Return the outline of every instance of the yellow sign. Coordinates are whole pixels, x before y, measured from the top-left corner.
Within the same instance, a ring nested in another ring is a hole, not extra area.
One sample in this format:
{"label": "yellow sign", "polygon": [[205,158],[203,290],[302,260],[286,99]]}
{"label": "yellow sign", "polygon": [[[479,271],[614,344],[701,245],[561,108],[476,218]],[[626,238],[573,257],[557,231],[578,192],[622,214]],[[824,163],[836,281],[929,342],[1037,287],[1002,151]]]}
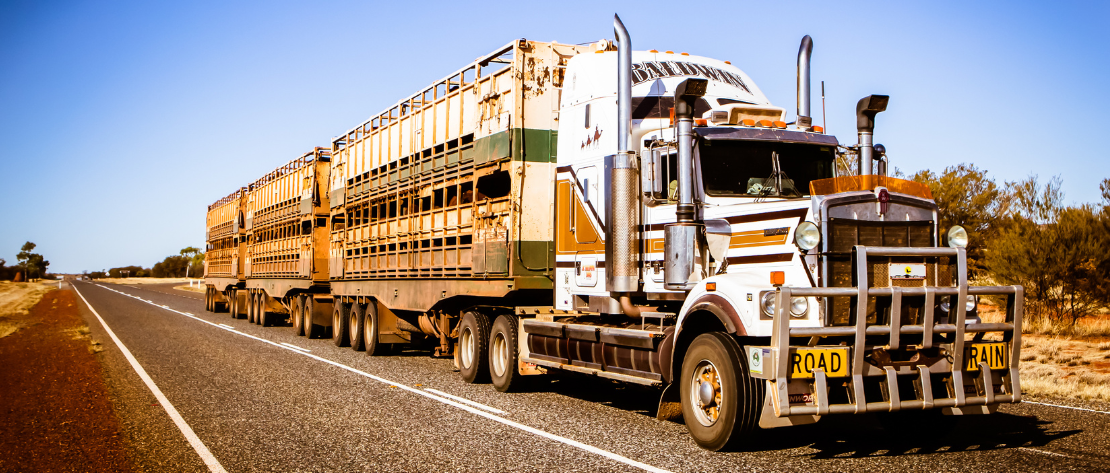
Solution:
{"label": "yellow sign", "polygon": [[813,378],[815,370],[820,369],[824,372],[826,377],[845,377],[849,375],[848,369],[849,363],[848,348],[799,348],[791,350],[790,366],[792,378]]}
{"label": "yellow sign", "polygon": [[1004,369],[1008,367],[1007,347],[1005,343],[974,343],[965,348],[965,365],[966,371],[978,371],[980,362],[986,363],[990,369]]}

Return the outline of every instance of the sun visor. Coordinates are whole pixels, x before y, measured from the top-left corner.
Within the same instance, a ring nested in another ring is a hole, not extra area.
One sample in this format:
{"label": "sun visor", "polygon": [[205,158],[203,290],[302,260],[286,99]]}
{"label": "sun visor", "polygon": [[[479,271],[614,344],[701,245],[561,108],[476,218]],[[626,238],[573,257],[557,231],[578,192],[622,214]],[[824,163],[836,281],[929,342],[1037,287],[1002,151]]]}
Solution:
{"label": "sun visor", "polygon": [[818,144],[832,146],[838,146],[836,136],[777,129],[740,127],[695,127],[693,132],[703,139],[710,140],[731,140],[764,141]]}

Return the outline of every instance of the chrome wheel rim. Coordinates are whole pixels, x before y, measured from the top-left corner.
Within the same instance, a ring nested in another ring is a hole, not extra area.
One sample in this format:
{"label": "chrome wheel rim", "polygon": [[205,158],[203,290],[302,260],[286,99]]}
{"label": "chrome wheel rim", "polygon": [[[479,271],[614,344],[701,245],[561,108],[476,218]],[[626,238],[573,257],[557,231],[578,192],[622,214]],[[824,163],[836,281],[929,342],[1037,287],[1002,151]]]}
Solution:
{"label": "chrome wheel rim", "polygon": [[460,363],[463,368],[469,369],[473,364],[475,353],[475,343],[472,330],[468,327],[465,327],[460,337]]}
{"label": "chrome wheel rim", "polygon": [[348,334],[353,348],[355,348],[356,342],[356,338],[363,333],[357,327],[360,318],[361,318],[359,313],[353,310],[349,310],[349,322],[348,324],[349,330]]}
{"label": "chrome wheel rim", "polygon": [[508,363],[508,345],[503,333],[499,332],[494,335],[491,347],[491,363],[494,373],[499,377],[505,374]]}
{"label": "chrome wheel rim", "polygon": [[695,417],[703,426],[711,426],[718,420],[723,399],[722,385],[719,372],[715,365],[708,360],[701,360],[693,371],[688,388],[688,398]]}

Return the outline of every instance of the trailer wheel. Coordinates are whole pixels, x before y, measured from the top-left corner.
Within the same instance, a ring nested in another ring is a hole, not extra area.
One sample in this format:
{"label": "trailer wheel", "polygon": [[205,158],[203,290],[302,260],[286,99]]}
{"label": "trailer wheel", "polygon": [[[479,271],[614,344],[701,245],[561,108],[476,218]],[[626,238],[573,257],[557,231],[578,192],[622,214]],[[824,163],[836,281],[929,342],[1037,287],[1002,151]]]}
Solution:
{"label": "trailer wheel", "polygon": [[366,351],[369,356],[379,356],[388,354],[393,346],[389,344],[380,343],[379,338],[379,334],[380,328],[376,301],[373,300],[363,307],[361,316],[363,320],[362,327],[363,334],[362,338],[364,342]]}
{"label": "trailer wheel", "polygon": [[365,316],[367,309],[365,304],[360,304],[356,303],[345,309],[345,320],[348,325],[347,331],[351,348],[356,351],[362,351],[366,349],[365,336],[365,330],[364,326],[367,322]]}
{"label": "trailer wheel", "polygon": [[248,323],[253,324],[254,314],[253,295],[253,291],[247,290],[244,298],[244,302],[246,314],[246,319]]}
{"label": "trailer wheel", "polygon": [[[344,304],[334,304],[332,322],[332,336],[335,346],[340,347],[344,347],[350,345],[350,338],[348,332],[348,319],[350,315]],[[353,304],[359,304],[357,302]]]}
{"label": "trailer wheel", "polygon": [[274,319],[274,315],[269,313],[266,309],[266,293],[260,291],[258,295],[258,308],[259,324],[265,327],[269,327],[273,325]]}
{"label": "trailer wheel", "polygon": [[468,311],[463,316],[458,327],[458,343],[456,348],[459,352],[459,369],[463,379],[469,383],[483,383],[489,381],[489,359],[488,350],[491,325],[488,315],[473,311]]}
{"label": "trailer wheel", "polygon": [[313,323],[313,314],[315,306],[315,300],[310,296],[306,296],[303,300],[302,307],[304,333],[307,339],[318,338],[323,337],[324,327]]}
{"label": "trailer wheel", "polygon": [[303,296],[298,295],[293,297],[292,306],[291,319],[293,327],[294,336],[304,336],[304,328],[303,324],[304,320],[303,315]]}
{"label": "trailer wheel", "polygon": [[236,289],[229,289],[228,292],[228,311],[232,318],[237,318],[237,306]]}
{"label": "trailer wheel", "polygon": [[205,297],[204,301],[205,303],[205,311],[211,312],[211,287],[206,286],[205,291]]}
{"label": "trailer wheel", "polygon": [[524,377],[518,373],[519,355],[517,316],[505,314],[498,317],[494,323],[490,334],[489,363],[490,373],[494,387],[501,392],[508,392],[518,390],[524,385]]}
{"label": "trailer wheel", "polygon": [[741,356],[742,349],[730,335],[720,332],[710,332],[698,336],[691,344],[683,361],[680,382],[681,405],[685,422],[691,435],[699,446],[712,451],[736,446],[745,436],[757,427],[762,406],[764,386],[761,381],[750,377],[745,356]]}

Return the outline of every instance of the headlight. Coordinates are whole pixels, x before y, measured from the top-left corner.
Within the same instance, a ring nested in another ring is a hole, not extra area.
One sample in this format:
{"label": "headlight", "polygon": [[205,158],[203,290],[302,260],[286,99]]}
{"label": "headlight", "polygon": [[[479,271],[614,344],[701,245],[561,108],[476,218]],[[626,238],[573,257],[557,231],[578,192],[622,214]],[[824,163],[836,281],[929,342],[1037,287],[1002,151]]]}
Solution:
{"label": "headlight", "polygon": [[[965,304],[965,312],[972,312],[977,308],[978,296],[972,295],[968,295]],[[945,312],[949,312],[950,308],[950,296],[942,296],[940,306],[941,310]]]}
{"label": "headlight", "polygon": [[948,245],[953,248],[966,248],[969,238],[965,229],[962,226],[956,225],[949,229],[948,234]]}
{"label": "headlight", "polygon": [[777,293],[773,291],[769,291],[762,294],[760,301],[761,308],[764,314],[768,316],[773,316],[775,312],[775,305]]}
{"label": "headlight", "polygon": [[807,251],[817,247],[820,243],[821,237],[819,229],[814,223],[806,221],[808,222],[802,222],[797,228],[795,234],[795,242],[801,249]]}
{"label": "headlight", "polygon": [[800,317],[804,315],[808,310],[808,302],[807,298],[803,297],[793,297],[791,301],[791,309],[790,307],[791,314],[795,317]]}

